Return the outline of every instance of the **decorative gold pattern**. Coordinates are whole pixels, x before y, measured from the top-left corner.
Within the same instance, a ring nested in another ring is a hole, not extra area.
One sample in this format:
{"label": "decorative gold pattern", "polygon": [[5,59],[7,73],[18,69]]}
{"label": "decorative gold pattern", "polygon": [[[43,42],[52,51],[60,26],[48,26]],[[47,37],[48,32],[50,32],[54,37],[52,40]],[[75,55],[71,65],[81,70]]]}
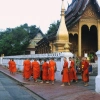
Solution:
{"label": "decorative gold pattern", "polygon": [[96,24],[98,20],[94,19],[80,19],[81,22],[86,22],[84,23],[88,22],[95,23],[96,21]]}
{"label": "decorative gold pattern", "polygon": [[82,16],[81,18],[93,18],[97,19],[98,18],[96,13],[92,5],[90,4],[85,10],[85,11]]}
{"label": "decorative gold pattern", "polygon": [[69,29],[68,30],[69,35],[71,32],[74,36],[74,34],[78,34],[79,25],[78,22],[76,24]]}
{"label": "decorative gold pattern", "polygon": [[68,31],[72,30],[70,31],[74,30],[77,30],[79,25],[77,22],[75,25],[68,29]]}

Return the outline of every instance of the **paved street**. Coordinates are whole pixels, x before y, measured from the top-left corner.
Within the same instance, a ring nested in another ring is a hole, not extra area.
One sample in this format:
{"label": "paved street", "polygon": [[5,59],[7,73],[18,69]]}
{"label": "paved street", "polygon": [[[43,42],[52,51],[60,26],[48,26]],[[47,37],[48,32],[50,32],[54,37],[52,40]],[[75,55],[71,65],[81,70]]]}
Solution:
{"label": "paved street", "polygon": [[2,73],[0,73],[0,100],[43,100],[41,99],[38,97],[37,97],[32,93],[28,90],[22,86],[19,85],[21,84],[11,79]]}

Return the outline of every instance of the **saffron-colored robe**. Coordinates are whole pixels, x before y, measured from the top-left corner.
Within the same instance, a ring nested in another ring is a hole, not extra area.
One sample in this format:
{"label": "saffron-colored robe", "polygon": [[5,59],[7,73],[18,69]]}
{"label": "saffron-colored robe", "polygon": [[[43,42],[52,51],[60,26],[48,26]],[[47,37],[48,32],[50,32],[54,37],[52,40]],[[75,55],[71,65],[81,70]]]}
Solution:
{"label": "saffron-colored robe", "polygon": [[23,77],[27,79],[30,78],[31,74],[31,64],[30,60],[25,60],[23,63],[24,68],[23,69]]}
{"label": "saffron-colored robe", "polygon": [[14,73],[17,71],[16,66],[16,65],[15,61],[11,61],[11,72]]}
{"label": "saffron-colored robe", "polygon": [[89,67],[89,63],[85,60],[83,61],[82,61],[81,65],[82,69],[81,67],[82,71],[82,80],[85,82],[89,82],[89,73],[88,69]]}
{"label": "saffron-colored robe", "polygon": [[56,62],[52,60],[50,60],[49,63],[49,80],[54,81],[55,77],[55,74]]}
{"label": "saffron-colored robe", "polygon": [[77,77],[75,67],[75,62],[73,61],[71,61],[70,66],[70,80],[77,80]]}
{"label": "saffron-colored robe", "polygon": [[62,82],[70,82],[69,72],[68,67],[68,62],[66,61],[64,61],[63,69]]}
{"label": "saffron-colored robe", "polygon": [[44,80],[48,80],[49,79],[48,74],[48,67],[49,69],[48,64],[47,62],[44,62],[42,66],[42,79]]}
{"label": "saffron-colored robe", "polygon": [[40,78],[40,66],[38,62],[37,61],[33,61],[32,63],[33,75],[33,79],[36,80],[39,76]]}
{"label": "saffron-colored robe", "polygon": [[11,72],[11,64],[12,60],[11,59],[8,63],[8,67],[10,72]]}

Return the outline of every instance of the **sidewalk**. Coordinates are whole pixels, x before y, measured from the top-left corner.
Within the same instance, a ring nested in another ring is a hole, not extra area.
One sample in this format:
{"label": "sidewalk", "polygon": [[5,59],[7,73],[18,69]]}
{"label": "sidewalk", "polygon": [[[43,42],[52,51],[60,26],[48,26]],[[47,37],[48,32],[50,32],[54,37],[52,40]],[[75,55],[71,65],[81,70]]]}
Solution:
{"label": "sidewalk", "polygon": [[79,75],[78,79],[79,79],[78,83],[73,82],[72,84],[71,82],[71,86],[66,85],[66,86],[63,87],[59,85],[61,85],[61,82],[57,81],[56,80],[54,85],[50,84],[45,84],[47,83],[41,84],[40,82],[36,83],[33,82],[33,79],[30,80],[32,81],[27,82],[24,80],[21,73],[17,73],[16,75],[12,75],[10,74],[8,69],[1,66],[0,65],[0,70],[2,73],[6,73],[5,74],[19,82],[28,89],[35,93],[43,98],[45,99],[43,100],[100,100],[100,94],[96,93],[95,90],[95,76],[90,76],[90,79],[89,86],[85,87],[84,86],[80,78],[81,78]]}

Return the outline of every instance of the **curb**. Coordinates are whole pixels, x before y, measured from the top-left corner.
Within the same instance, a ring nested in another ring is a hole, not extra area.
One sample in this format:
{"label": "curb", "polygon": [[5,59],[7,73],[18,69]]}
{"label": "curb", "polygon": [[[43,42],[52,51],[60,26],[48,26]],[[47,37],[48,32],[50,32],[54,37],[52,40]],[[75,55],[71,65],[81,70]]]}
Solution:
{"label": "curb", "polygon": [[0,71],[0,72],[6,75],[19,83],[20,83],[20,85],[24,87],[29,90],[29,91],[33,93],[37,96],[44,100],[47,100],[45,99],[36,93],[31,90],[24,85],[28,85],[28,84],[20,81],[13,77],[1,70]]}

